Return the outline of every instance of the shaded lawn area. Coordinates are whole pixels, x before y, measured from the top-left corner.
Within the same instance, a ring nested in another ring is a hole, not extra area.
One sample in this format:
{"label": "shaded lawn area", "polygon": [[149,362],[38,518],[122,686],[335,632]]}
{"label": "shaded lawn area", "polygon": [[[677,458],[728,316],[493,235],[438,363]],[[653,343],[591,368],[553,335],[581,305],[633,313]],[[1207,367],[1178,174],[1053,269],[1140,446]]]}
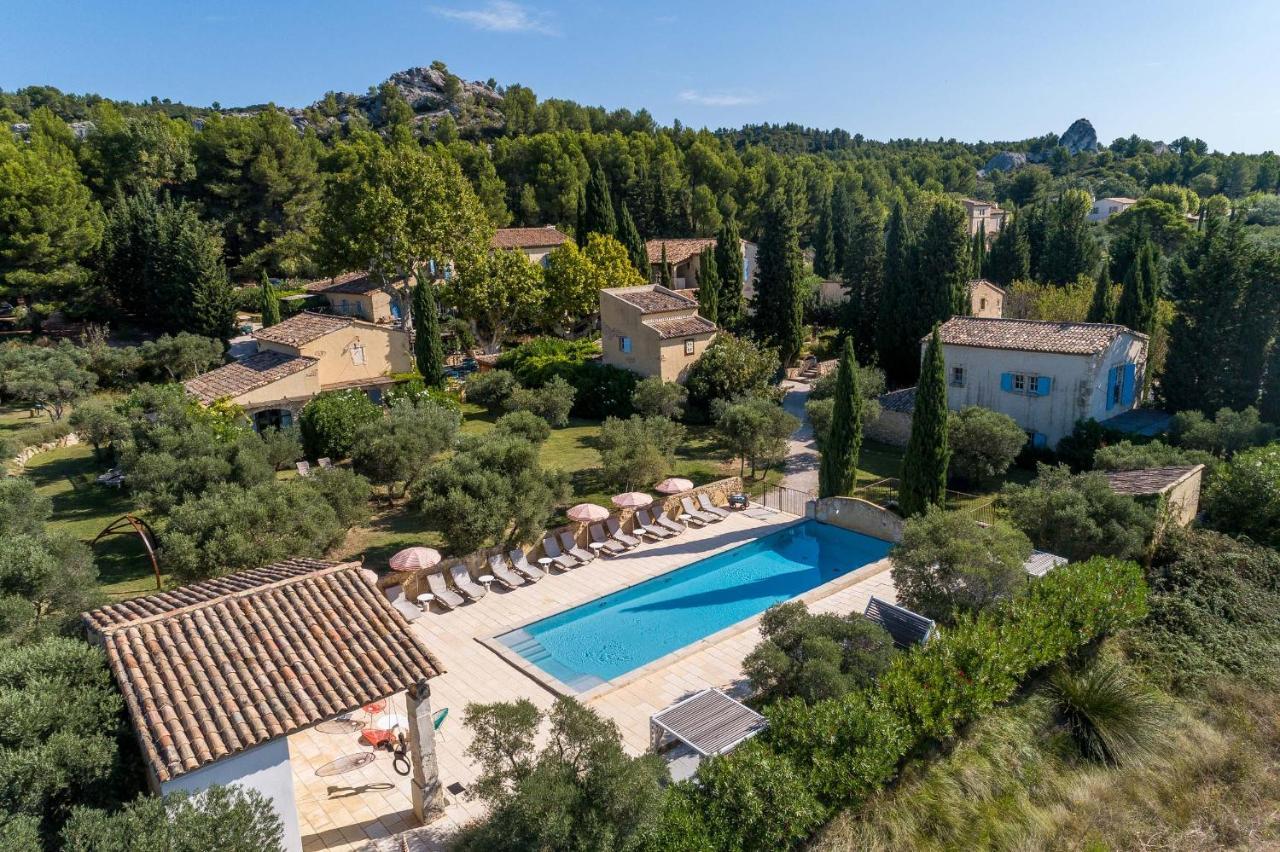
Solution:
{"label": "shaded lawn area", "polygon": [[[51,498],[53,512],[48,526],[50,530],[69,533],[87,544],[111,522],[135,509],[126,492],[120,489],[99,485],[93,480],[109,466],[95,460],[91,446],[77,445],[38,454],[29,461],[24,474],[35,484],[37,491]],[[104,539],[94,549],[95,563],[99,573],[99,585],[106,594],[114,598],[155,591],[155,575],[140,539],[131,533]]]}
{"label": "shaded lawn area", "polygon": [[26,428],[41,425],[50,422],[47,415],[39,413],[33,416],[30,408],[23,405],[12,403],[10,404],[0,405],[0,436],[10,433],[20,431]]}

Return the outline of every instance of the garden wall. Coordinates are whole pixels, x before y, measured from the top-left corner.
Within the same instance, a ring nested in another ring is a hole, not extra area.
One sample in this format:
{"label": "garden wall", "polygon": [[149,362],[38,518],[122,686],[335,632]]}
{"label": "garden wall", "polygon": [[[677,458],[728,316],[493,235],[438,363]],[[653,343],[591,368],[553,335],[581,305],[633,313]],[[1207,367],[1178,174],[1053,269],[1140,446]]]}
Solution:
{"label": "garden wall", "polygon": [[816,500],[815,518],[819,521],[886,541],[901,542],[904,520],[888,510],[862,499],[849,497],[829,497]]}

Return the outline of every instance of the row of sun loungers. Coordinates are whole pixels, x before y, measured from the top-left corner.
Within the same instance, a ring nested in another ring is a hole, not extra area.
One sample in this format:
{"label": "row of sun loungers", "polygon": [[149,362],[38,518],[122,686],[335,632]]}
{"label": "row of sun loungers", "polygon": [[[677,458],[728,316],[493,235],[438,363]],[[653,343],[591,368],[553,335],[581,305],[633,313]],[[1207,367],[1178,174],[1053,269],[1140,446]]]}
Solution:
{"label": "row of sun loungers", "polygon": [[[592,561],[598,556],[592,550],[597,549],[611,555],[617,555],[642,544],[644,540],[660,540],[673,537],[685,531],[685,527],[661,513],[642,508],[635,515],[635,536],[623,531],[616,516],[588,526],[589,541],[596,546],[590,549],[582,548],[568,531],[544,538],[542,546],[545,555],[538,565],[531,564],[523,550],[513,549],[505,556],[496,553],[488,558],[488,570],[493,579],[512,589],[541,579],[547,574],[545,568],[555,567],[564,573]],[[450,610],[462,605],[466,600],[477,601],[486,594],[486,588],[473,581],[462,562],[448,567],[448,575],[454,587],[447,586],[443,572],[425,575],[428,588],[435,600]],[[682,516],[699,525],[718,522],[729,516],[728,511],[713,504],[705,494],[699,494],[697,507],[690,496],[681,498]]]}

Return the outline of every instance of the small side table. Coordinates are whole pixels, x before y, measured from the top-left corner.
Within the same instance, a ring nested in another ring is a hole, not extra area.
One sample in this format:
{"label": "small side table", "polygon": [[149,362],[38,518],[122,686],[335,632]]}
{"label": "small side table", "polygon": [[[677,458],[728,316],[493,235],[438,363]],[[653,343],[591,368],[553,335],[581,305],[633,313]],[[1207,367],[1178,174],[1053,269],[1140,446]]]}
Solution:
{"label": "small side table", "polygon": [[686,527],[690,525],[690,523],[693,519],[692,516],[687,513],[682,513],[677,516],[677,520],[681,521]]}
{"label": "small side table", "polygon": [[555,562],[552,558],[544,556],[536,560],[542,568],[544,572],[548,572],[550,566]]}
{"label": "small side table", "polygon": [[416,600],[420,608],[425,612],[429,612],[431,603],[435,598],[434,594],[430,593],[422,593],[417,596]]}
{"label": "small side table", "polygon": [[604,548],[606,547],[606,543],[593,541],[588,544],[589,547],[593,552],[598,553]]}
{"label": "small side table", "polygon": [[478,577],[478,581],[484,585],[486,592],[490,590],[491,585],[495,579],[493,575],[485,574]]}

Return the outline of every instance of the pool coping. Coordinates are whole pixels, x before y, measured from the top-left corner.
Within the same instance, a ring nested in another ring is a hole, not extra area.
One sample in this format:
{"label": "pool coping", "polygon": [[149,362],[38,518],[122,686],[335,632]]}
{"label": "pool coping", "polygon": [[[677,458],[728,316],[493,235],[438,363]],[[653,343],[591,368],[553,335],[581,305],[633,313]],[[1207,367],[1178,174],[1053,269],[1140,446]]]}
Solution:
{"label": "pool coping", "polygon": [[[767,609],[651,661],[614,679],[603,682],[582,692],[574,689],[499,641],[499,637],[604,597],[614,594],[685,568],[694,563],[745,545],[745,543],[726,547],[711,553],[701,555],[673,568],[548,614],[528,619],[487,636],[477,636],[475,640],[544,688],[556,695],[573,698],[583,703],[599,698],[757,625]],[[885,556],[788,600],[792,602],[799,601],[809,605],[877,575],[890,568],[890,558]],[[794,521],[776,527],[768,535],[787,529],[807,520],[816,520],[797,515]]]}

